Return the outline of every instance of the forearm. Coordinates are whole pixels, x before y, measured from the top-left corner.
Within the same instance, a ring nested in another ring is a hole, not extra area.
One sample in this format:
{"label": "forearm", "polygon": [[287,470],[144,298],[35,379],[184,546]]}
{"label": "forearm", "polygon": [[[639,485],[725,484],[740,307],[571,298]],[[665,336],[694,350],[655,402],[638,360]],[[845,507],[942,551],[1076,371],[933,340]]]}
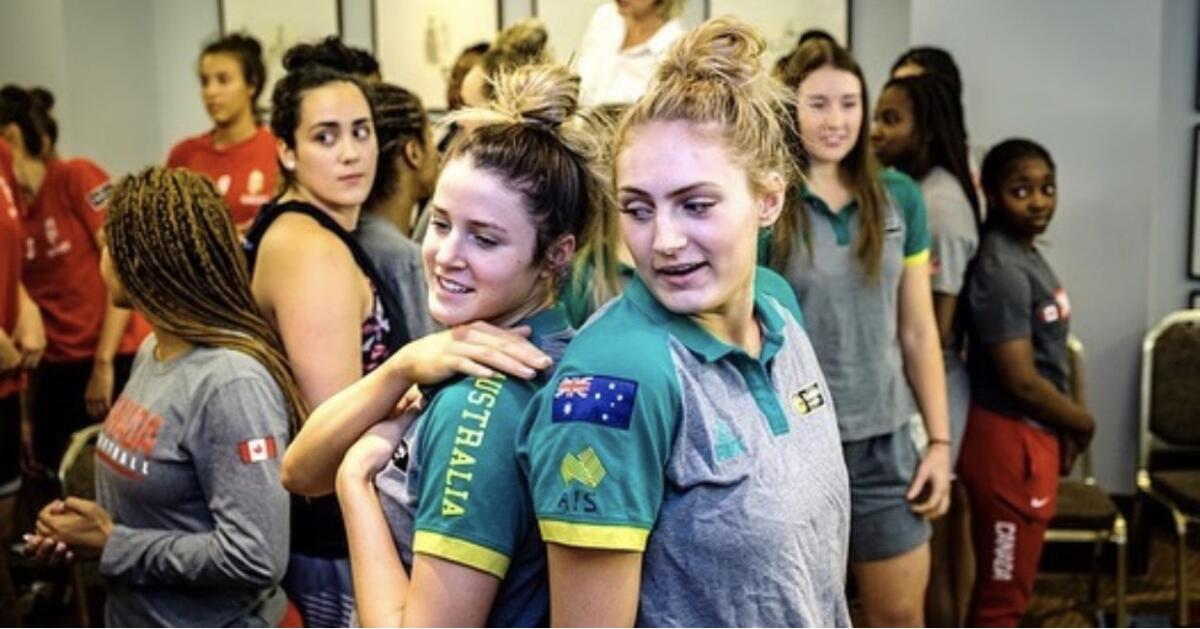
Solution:
{"label": "forearm", "polygon": [[901,342],[906,375],[912,387],[930,439],[949,440],[950,436],[948,406],[944,367],[938,333],[931,319],[927,324],[916,326],[901,333]]}
{"label": "forearm", "polygon": [[132,314],[131,310],[117,307],[109,303],[106,307],[94,358],[95,363],[111,364],[115,357],[122,338],[129,324]]}
{"label": "forearm", "polygon": [[1046,425],[1076,433],[1090,434],[1093,429],[1092,420],[1089,413],[1085,409],[1059,390],[1049,381],[1039,376],[1034,376],[1019,382],[1005,385],[1008,391],[1017,401],[1026,414],[1032,418]]}
{"label": "forearm", "polygon": [[399,364],[399,360],[395,356],[378,369],[332,396],[313,410],[284,456],[282,474],[283,485],[294,493],[310,496],[326,495],[334,491],[338,468],[348,450],[371,426],[388,417],[411,385]]}
{"label": "forearm", "polygon": [[337,493],[346,528],[354,593],[359,620],[362,626],[403,626],[405,609],[410,581],[396,547],[371,480],[338,476]]}

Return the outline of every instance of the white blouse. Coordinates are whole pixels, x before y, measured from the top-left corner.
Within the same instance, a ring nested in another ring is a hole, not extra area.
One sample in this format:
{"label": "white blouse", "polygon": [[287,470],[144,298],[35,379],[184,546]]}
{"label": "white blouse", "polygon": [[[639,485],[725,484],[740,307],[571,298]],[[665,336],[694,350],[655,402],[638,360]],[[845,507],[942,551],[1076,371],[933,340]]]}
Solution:
{"label": "white blouse", "polygon": [[619,14],[616,2],[607,2],[596,9],[584,34],[579,53],[577,68],[581,81],[580,104],[586,107],[611,103],[633,103],[645,92],[659,63],[672,43],[686,32],[679,18],[667,21],[648,41],[621,51],[626,34],[624,20]]}

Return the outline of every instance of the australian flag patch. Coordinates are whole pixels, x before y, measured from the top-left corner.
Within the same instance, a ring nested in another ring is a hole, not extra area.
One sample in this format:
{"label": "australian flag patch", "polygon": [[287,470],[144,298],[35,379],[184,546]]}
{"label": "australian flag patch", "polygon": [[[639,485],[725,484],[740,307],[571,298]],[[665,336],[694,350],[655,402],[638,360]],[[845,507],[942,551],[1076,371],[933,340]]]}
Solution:
{"label": "australian flag patch", "polygon": [[559,382],[554,394],[552,419],[553,423],[572,422],[586,422],[624,430],[629,427],[633,412],[633,405],[638,386],[636,382],[619,378],[598,375],[564,376]]}

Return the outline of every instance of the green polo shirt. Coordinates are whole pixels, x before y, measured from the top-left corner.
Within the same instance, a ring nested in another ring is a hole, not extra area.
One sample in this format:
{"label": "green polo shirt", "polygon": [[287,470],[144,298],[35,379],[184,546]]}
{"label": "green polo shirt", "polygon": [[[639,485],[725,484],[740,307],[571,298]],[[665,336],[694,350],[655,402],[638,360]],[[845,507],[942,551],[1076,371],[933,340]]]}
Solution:
{"label": "green polo shirt", "polygon": [[804,190],[802,210],[808,213],[810,249],[799,241],[782,271],[805,313],[807,327],[837,406],[842,441],[851,442],[890,433],[908,423],[917,408],[905,374],[899,336],[899,285],[905,268],[929,261],[930,237],[926,220],[926,207],[919,187],[909,176],[889,168],[880,173],[887,200],[883,217],[884,236],[879,278],[872,283],[863,271],[854,248],[862,216],[854,200],[835,213],[819,198]]}
{"label": "green polo shirt", "polygon": [[[529,499],[514,452],[514,436],[530,399],[545,380],[528,381],[497,375],[491,378],[462,377],[429,393],[427,405],[421,416],[410,425],[391,462],[375,478],[380,501],[403,561],[410,566],[414,551],[455,562],[495,576],[501,582],[488,621],[488,626],[544,626],[548,619],[548,600],[543,544],[537,532]],[[520,323],[532,327],[532,342],[552,357],[559,357],[573,333],[561,306],[539,312]]]}
{"label": "green polo shirt", "polygon": [[716,339],[687,316],[672,313],[659,304],[639,278],[630,279],[622,296],[597,313],[569,346],[551,382],[534,399],[518,437],[518,457],[527,477],[539,527],[545,541],[570,546],[644,552],[638,624],[647,626],[844,625],[850,623],[843,590],[849,525],[848,483],[832,404],[814,352],[799,321],[799,307],[789,287],[777,274],[760,267],[754,281],[755,315],[762,332],[762,352],[757,358]]}

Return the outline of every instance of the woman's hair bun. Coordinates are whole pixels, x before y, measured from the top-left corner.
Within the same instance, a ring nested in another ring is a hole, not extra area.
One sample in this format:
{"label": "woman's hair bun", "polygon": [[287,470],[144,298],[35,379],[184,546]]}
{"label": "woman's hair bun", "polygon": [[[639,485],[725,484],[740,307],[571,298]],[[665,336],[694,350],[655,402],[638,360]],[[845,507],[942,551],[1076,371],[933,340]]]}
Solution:
{"label": "woman's hair bun", "polygon": [[747,83],[762,72],[761,54],[766,50],[766,40],[758,29],[731,16],[722,16],[708,20],[688,33],[670,49],[657,72],[658,81],[680,80],[685,82],[720,81],[736,86]]}
{"label": "woman's hair bun", "polygon": [[523,122],[532,122],[555,128],[559,126],[577,111],[580,82],[579,77],[561,65],[551,64],[540,64],[520,67],[501,74],[495,81],[492,108]]}

